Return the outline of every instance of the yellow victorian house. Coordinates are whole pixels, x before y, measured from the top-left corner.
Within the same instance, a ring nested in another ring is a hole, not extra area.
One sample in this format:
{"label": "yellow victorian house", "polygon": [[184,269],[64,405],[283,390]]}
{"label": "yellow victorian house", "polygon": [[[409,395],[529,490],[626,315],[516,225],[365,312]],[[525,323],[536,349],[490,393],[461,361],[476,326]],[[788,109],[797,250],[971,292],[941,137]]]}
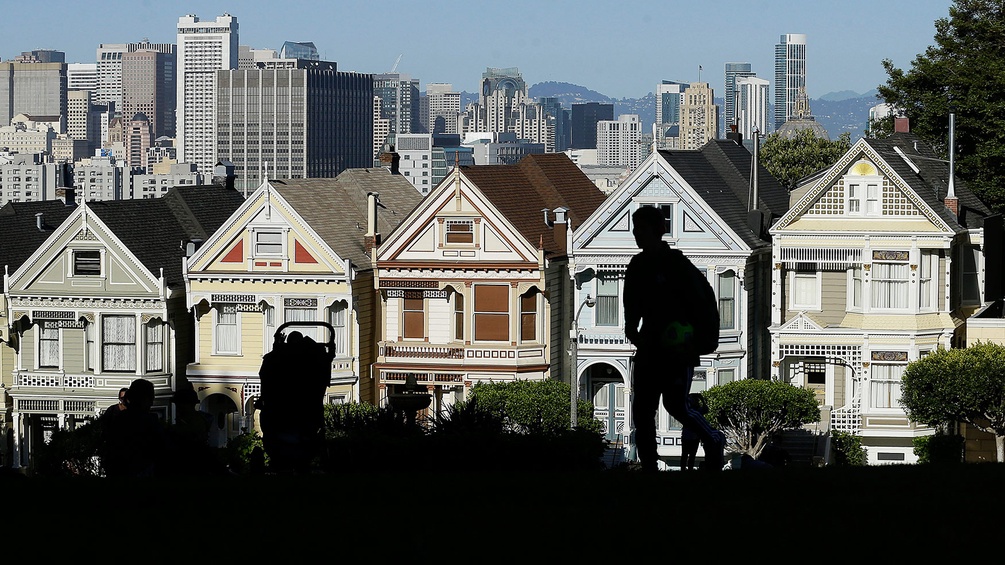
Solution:
{"label": "yellow victorian house", "polygon": [[422,198],[406,179],[385,169],[351,169],[332,179],[301,179],[265,181],[214,235],[201,245],[187,261],[185,273],[187,302],[195,317],[196,356],[186,373],[198,394],[204,410],[214,415],[218,424],[211,441],[222,446],[228,438],[257,427],[254,401],[261,391],[259,375],[263,355],[271,351],[276,331],[286,322],[328,322],[335,331],[331,337],[326,326],[291,327],[321,342],[334,341],[336,352],[326,399],[330,402],[356,401],[369,396],[373,344],[374,289],[369,252],[381,232],[389,233]]}

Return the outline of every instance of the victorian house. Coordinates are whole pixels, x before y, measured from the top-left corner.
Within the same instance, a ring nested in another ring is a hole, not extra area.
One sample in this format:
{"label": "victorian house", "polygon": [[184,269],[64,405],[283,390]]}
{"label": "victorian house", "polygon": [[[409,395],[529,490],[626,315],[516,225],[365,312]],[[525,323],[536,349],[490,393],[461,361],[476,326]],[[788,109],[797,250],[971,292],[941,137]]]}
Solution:
{"label": "victorian house", "polygon": [[175,187],[160,199],[95,202],[74,206],[72,190],[67,190],[66,202],[37,203],[36,208],[14,208],[11,215],[1,211],[4,233],[13,230],[5,246],[6,343],[17,353],[7,392],[10,398],[11,464],[15,467],[27,464],[32,451],[56,428],[75,428],[116,402],[118,389],[141,377],[154,383],[156,396],[154,411],[166,420],[170,418],[170,399],[177,385],[184,382],[184,368],[191,356],[191,316],[187,313],[182,272],[183,254],[190,243],[209,237],[244,199],[235,190],[216,186]]}
{"label": "victorian house", "polygon": [[[624,274],[631,257],[639,252],[633,236],[631,214],[640,207],[651,206],[661,209],[666,221],[664,241],[683,252],[706,276],[718,299],[720,322],[720,343],[716,352],[702,357],[691,388],[695,392],[734,380],[767,377],[769,370],[767,327],[770,321],[770,310],[771,242],[767,231],[772,222],[788,210],[788,192],[762,167],[752,168],[752,156],[737,140],[711,140],[699,150],[658,151],[651,154],[576,231],[573,238],[575,297],[578,312],[576,370],[582,395],[592,398],[596,417],[603,422],[610,441],[624,442],[629,456],[633,450],[630,427],[632,345],[625,339],[623,303]],[[660,456],[668,461],[680,456],[680,425],[661,408],[657,430]]]}
{"label": "victorian house", "polygon": [[378,297],[383,314],[374,373],[378,388],[374,401],[383,402],[408,380],[432,394],[432,410],[441,410],[460,399],[478,382],[553,378],[569,382],[569,330],[572,317],[571,284],[567,268],[572,232],[603,203],[605,196],[564,154],[527,155],[518,164],[459,167],[433,190],[378,248],[376,259]]}
{"label": "victorian house", "polygon": [[287,322],[327,322],[332,329],[319,325],[290,326],[281,333],[301,332],[319,342],[331,343],[336,350],[326,399],[330,402],[370,400],[375,396],[370,370],[374,357],[376,315],[371,250],[380,233],[390,233],[421,200],[421,196],[404,177],[385,169],[349,169],[333,179],[266,180],[187,261],[185,275],[188,305],[194,314],[196,352],[187,372],[205,410],[215,415],[220,425],[212,439],[218,446],[245,430],[258,429],[254,401],[260,392],[259,372],[264,354],[272,350],[277,331]]}
{"label": "victorian house", "polygon": [[985,301],[985,273],[1000,272],[1001,222],[963,183],[951,176],[951,166],[913,135],[903,130],[885,139],[860,139],[837,163],[794,191],[790,210],[772,228],[771,337],[771,377],[815,390],[831,428],[860,435],[870,464],[916,462],[911,439],[932,431],[911,423],[899,404],[901,376],[907,364],[937,349],[964,346],[966,321]]}

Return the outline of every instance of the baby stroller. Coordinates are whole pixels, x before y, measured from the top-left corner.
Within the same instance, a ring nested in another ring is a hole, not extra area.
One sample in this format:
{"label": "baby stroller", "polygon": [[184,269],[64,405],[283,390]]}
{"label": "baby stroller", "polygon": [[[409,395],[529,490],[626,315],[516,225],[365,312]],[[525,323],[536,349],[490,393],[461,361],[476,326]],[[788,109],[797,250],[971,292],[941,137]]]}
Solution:
{"label": "baby stroller", "polygon": [[[324,396],[331,379],[331,363],[335,356],[334,328],[326,322],[295,321],[282,324],[275,332],[273,350],[264,356],[260,372],[261,392],[255,407],[261,410],[260,422],[262,427],[264,448],[271,461],[269,466],[281,473],[308,473],[312,459],[319,453],[324,439]],[[328,343],[320,343],[296,330],[286,335],[283,330],[297,326],[322,326],[328,329]]]}

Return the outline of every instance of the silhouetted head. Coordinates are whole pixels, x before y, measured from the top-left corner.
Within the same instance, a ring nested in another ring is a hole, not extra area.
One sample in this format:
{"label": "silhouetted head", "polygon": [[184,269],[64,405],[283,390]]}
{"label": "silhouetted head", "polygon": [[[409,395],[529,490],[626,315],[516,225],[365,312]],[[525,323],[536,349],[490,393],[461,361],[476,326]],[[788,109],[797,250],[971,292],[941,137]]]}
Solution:
{"label": "silhouetted head", "polygon": [[131,384],[127,392],[130,410],[148,411],[152,406],[154,399],[154,386],[150,381],[143,379],[136,379]]}
{"label": "silhouetted head", "polygon": [[118,395],[118,401],[121,405],[125,405],[127,402],[127,394],[129,389],[127,387],[119,388]]}
{"label": "silhouetted head", "polygon": [[304,337],[302,333],[298,331],[293,331],[287,336],[286,343],[289,345],[299,345],[303,341]]}
{"label": "silhouetted head", "polygon": [[177,390],[172,397],[172,401],[178,408],[189,409],[193,408],[199,401],[198,395],[192,387],[184,387]]}
{"label": "silhouetted head", "polygon": [[633,231],[637,246],[641,249],[645,250],[659,244],[665,232],[665,218],[662,210],[652,206],[642,206],[635,211],[632,215]]}

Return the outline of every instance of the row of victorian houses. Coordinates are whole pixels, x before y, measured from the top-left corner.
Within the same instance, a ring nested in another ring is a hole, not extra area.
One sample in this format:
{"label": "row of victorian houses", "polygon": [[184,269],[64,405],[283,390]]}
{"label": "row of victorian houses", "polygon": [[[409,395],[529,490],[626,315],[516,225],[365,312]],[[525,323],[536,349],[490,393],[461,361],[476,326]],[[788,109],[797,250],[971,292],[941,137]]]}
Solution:
{"label": "row of victorian houses", "polygon": [[[71,190],[63,200],[0,207],[0,264],[5,266],[0,308],[0,365],[4,464],[27,466],[31,453],[54,429],[78,427],[115,402],[117,390],[139,376],[155,382],[159,414],[172,418],[171,395],[182,386],[195,388],[203,410],[215,415],[214,446],[257,425],[258,370],[279,326],[288,321],[326,321],[336,330],[300,329],[336,347],[328,401],[382,403],[408,380],[427,388],[438,411],[465,397],[477,382],[551,378],[576,383],[580,397],[591,400],[610,440],[631,451],[631,345],[625,340],[621,305],[624,271],[635,249],[630,216],[640,206],[656,206],[665,213],[668,243],[684,251],[706,275],[718,297],[721,325],[719,350],[703,357],[696,373],[695,391],[737,379],[772,378],[815,390],[824,411],[820,431],[838,429],[861,435],[871,463],[914,461],[911,438],[932,432],[912,424],[898,405],[900,375],[907,363],[940,347],[965,346],[967,319],[987,302],[1000,298],[1001,221],[949,173],[950,167],[908,132],[882,139],[861,139],[836,163],[789,193],[734,140],[714,140],[698,151],[656,151],[607,197],[564,154],[530,155],[515,165],[459,167],[424,198],[391,167],[349,170],[334,179],[270,180],[246,198],[222,185],[175,188],[161,199],[76,204]],[[679,454],[679,426],[662,412],[658,428],[661,455],[669,460]]]}

